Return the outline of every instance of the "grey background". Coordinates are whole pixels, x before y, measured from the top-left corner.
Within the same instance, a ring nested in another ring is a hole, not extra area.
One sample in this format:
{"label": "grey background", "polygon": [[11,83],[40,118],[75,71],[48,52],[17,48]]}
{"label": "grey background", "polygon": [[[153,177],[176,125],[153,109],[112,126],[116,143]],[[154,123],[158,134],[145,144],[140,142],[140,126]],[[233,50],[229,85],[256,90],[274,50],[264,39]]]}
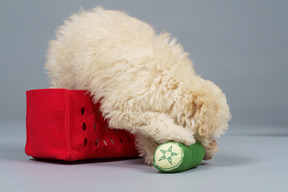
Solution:
{"label": "grey background", "polygon": [[[215,191],[228,192],[259,191],[288,191],[287,183],[288,173],[287,161],[288,157],[288,91],[287,87],[288,23],[288,0],[282,0],[145,0],[141,1],[135,0],[94,0],[0,0],[0,148],[0,191],[45,191],[49,192],[66,191],[72,192],[89,191],[174,191]],[[177,174],[159,174],[155,168],[145,165],[142,159],[118,160],[99,160],[68,163],[56,161],[36,161],[24,154],[25,138],[25,112],[26,108],[25,91],[30,89],[45,88],[49,87],[49,80],[43,68],[48,41],[53,38],[55,29],[62,24],[63,20],[81,8],[88,9],[101,5],[108,9],[119,9],[152,25],[159,32],[166,30],[179,39],[195,64],[195,69],[206,79],[210,79],[220,86],[226,94],[231,108],[232,118],[229,131],[219,141],[220,152],[210,161],[205,161],[197,168]]]}
{"label": "grey background", "polygon": [[48,41],[54,37],[54,32],[58,25],[63,24],[63,20],[73,13],[78,11],[80,7],[87,9],[100,5],[108,9],[119,9],[152,25],[159,32],[165,30],[169,32],[183,44],[185,50],[190,53],[190,57],[195,63],[195,69],[206,79],[210,79],[220,86],[226,94],[231,108],[232,116],[231,125],[273,125],[288,126],[288,100],[287,78],[288,67],[287,63],[288,47],[288,26],[287,22],[288,14],[288,2],[284,0],[244,0],[240,1],[228,0],[206,0],[200,1],[186,0],[174,1],[170,0],[154,1],[135,1],[131,0],[125,1],[100,0],[96,1],[64,0],[59,1],[53,0],[49,1],[43,0],[1,0],[0,5],[0,25],[1,29],[0,40],[0,85],[1,89],[0,102],[0,120],[25,119],[25,90],[49,87],[49,80],[43,68]]}
{"label": "grey background", "polygon": [[266,126],[273,125],[288,126],[288,100],[287,78],[288,67],[287,63],[288,47],[288,1],[282,0],[207,0],[199,1],[193,0],[137,1],[129,0],[125,1],[99,0],[95,1],[73,0],[39,0],[35,1],[29,0],[1,0],[0,5],[0,59],[1,64],[0,77],[1,95],[0,120],[25,119],[25,90],[49,87],[49,80],[43,68],[48,41],[54,37],[54,32],[58,25],[63,24],[63,20],[73,13],[78,11],[80,7],[87,9],[100,5],[108,9],[119,9],[152,25],[159,32],[165,30],[169,32],[183,44],[185,50],[190,53],[190,57],[195,63],[195,68],[199,74],[202,74],[203,78],[212,80],[221,87],[227,96],[232,115],[231,125],[255,125]]}

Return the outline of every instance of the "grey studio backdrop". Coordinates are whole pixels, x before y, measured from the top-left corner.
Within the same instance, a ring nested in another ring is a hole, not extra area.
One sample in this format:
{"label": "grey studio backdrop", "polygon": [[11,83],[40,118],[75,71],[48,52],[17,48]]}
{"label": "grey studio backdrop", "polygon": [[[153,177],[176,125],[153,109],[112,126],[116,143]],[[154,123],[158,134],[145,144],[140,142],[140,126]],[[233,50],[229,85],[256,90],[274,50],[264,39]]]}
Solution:
{"label": "grey studio backdrop", "polygon": [[25,113],[26,108],[25,91],[30,89],[47,88],[49,84],[49,79],[44,70],[45,57],[48,41],[54,37],[54,32],[58,25],[63,24],[63,20],[73,13],[78,11],[80,7],[87,9],[100,5],[108,9],[119,9],[152,25],[157,32],[168,31],[181,43],[186,51],[190,53],[190,58],[194,61],[196,70],[203,78],[211,80],[220,86],[226,94],[231,109],[232,117],[230,128],[240,126],[250,125],[262,127],[271,125],[276,126],[288,127],[288,78],[287,73],[288,37],[288,1],[284,0],[198,0],[156,0],[139,1],[131,0],[124,1],[100,0],[63,0],[59,1],[55,0],[0,0],[0,85],[1,89],[0,100],[0,121],[22,121],[25,130]]}

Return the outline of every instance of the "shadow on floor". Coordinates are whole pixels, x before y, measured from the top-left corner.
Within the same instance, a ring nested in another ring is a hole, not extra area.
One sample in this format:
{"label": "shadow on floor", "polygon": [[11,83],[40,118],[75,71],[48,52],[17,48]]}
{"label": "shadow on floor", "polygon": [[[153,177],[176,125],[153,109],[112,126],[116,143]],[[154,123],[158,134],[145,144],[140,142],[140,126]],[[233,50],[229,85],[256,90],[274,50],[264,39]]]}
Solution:
{"label": "shadow on floor", "polygon": [[61,160],[47,159],[36,159],[32,158],[30,159],[31,161],[47,163],[55,164],[68,165],[74,165],[85,164],[102,163],[110,162],[123,161],[135,159],[141,159],[138,157],[124,157],[122,158],[114,158],[96,159],[81,160],[75,161],[65,161]]}
{"label": "shadow on floor", "polygon": [[131,157],[117,158],[97,159],[82,160],[76,161],[67,161],[51,159],[36,159],[32,157],[26,155],[25,152],[24,146],[16,144],[12,145],[5,144],[7,145],[5,145],[0,146],[1,155],[0,153],[0,159],[7,160],[23,160],[39,162],[55,164],[70,165],[86,164],[99,163],[112,162],[129,160],[136,159],[141,159],[138,157]]}

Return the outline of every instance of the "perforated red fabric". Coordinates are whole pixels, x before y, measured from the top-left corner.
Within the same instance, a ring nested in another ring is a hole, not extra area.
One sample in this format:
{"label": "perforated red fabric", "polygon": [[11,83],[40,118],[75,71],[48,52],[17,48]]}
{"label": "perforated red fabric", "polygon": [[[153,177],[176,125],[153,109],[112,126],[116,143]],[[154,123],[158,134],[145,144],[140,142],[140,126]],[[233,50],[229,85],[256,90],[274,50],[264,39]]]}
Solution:
{"label": "perforated red fabric", "polygon": [[121,130],[110,129],[106,120],[104,120],[99,109],[100,103],[93,104],[92,100],[87,91],[81,90],[53,89],[39,89],[35,90],[30,90],[26,92],[27,103],[26,126],[27,136],[25,150],[26,154],[35,158],[48,159],[58,159],[68,161],[103,158],[128,157],[134,157],[138,156],[134,142],[134,136],[125,131]]}

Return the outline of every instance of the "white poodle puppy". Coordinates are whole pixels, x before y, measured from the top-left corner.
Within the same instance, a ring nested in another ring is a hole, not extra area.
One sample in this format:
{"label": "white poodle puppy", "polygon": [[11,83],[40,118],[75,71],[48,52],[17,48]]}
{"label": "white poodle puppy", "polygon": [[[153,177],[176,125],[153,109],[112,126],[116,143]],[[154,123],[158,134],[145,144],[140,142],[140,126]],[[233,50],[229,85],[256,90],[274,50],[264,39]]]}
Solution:
{"label": "white poodle puppy", "polygon": [[65,21],[65,25],[59,27],[56,33],[56,40],[50,41],[45,68],[47,69],[51,79],[51,87],[58,88],[88,90],[95,102],[101,101],[101,110],[105,118],[109,120],[110,128],[124,129],[136,135],[136,142],[140,156],[143,156],[148,164],[152,163],[155,149],[161,143],[172,141],[181,142],[189,146],[199,140],[204,146],[206,151],[205,159],[210,159],[218,149],[215,139],[226,131],[230,117],[229,107],[226,102],[226,97],[218,87],[210,81],[204,80],[194,72],[192,62],[188,57],[188,53],[184,52],[182,46],[166,32],[157,35],[151,26],[122,12],[107,10],[98,7],[90,11],[81,11],[77,14],[72,15],[69,19]]}

